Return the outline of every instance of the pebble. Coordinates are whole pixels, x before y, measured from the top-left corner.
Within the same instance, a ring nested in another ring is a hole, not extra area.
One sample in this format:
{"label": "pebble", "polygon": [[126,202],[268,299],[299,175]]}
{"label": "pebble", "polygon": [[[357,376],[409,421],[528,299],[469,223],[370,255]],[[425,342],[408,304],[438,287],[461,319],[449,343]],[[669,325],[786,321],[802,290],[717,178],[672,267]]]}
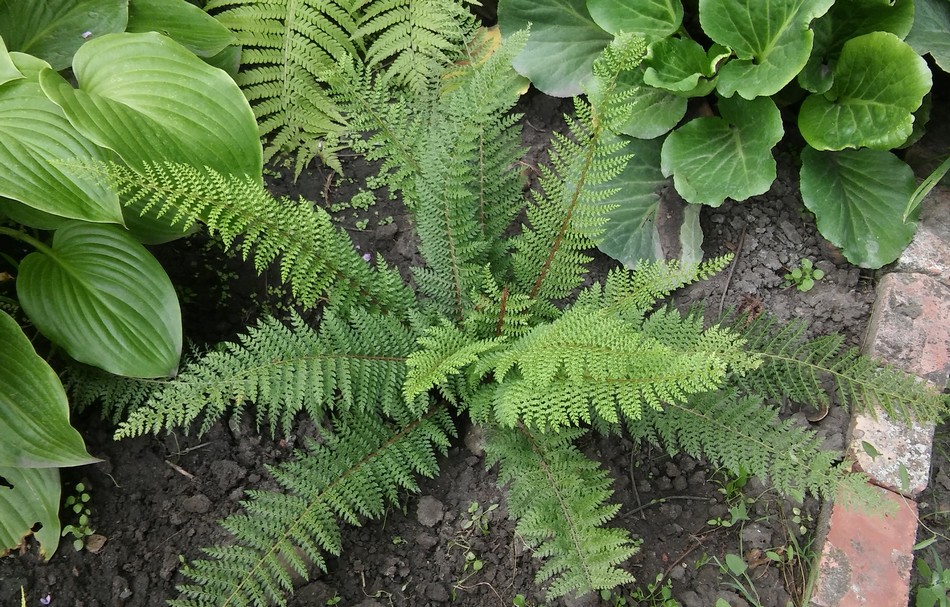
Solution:
{"label": "pebble", "polygon": [[425,527],[433,527],[443,519],[444,515],[444,504],[433,496],[428,495],[422,497],[417,505],[416,516],[418,522]]}
{"label": "pebble", "polygon": [[200,493],[185,499],[182,504],[183,509],[187,512],[197,514],[204,514],[210,511],[212,504],[210,499],[203,494]]}

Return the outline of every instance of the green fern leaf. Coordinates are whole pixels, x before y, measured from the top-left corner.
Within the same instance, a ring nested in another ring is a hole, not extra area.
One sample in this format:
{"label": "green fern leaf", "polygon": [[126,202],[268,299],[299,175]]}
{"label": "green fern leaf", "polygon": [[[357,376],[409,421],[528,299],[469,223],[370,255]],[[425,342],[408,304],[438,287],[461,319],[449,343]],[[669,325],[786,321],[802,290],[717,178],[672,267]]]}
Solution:
{"label": "green fern leaf", "polygon": [[401,490],[418,491],[415,479],[418,475],[432,477],[439,471],[435,453],[446,453],[454,429],[445,409],[435,408],[421,418],[411,422],[412,413],[401,416],[401,424],[394,428],[376,416],[345,412],[336,423],[337,432],[324,435],[322,444],[309,440],[306,451],[297,453],[296,459],[270,469],[283,492],[249,491],[250,500],[243,502],[246,512],[226,518],[223,526],[235,536],[236,544],[207,550],[209,558],[191,563],[182,570],[189,582],[178,587],[182,597],[168,604],[180,607],[240,607],[276,604],[285,605],[284,595],[292,590],[291,572],[307,577],[310,562],[321,569],[326,569],[323,553],[340,554],[339,520],[358,525],[364,517],[381,518],[389,505],[398,504]]}
{"label": "green fern leaf", "polygon": [[534,550],[534,555],[546,560],[536,577],[538,583],[550,582],[547,592],[549,600],[574,592],[579,595],[632,582],[632,576],[617,566],[638,551],[626,530],[604,527],[615,515],[620,506],[605,504],[612,494],[609,474],[578,451],[573,444],[585,431],[574,429],[540,435],[534,435],[521,428],[491,432],[485,445],[489,465],[500,462],[499,485],[510,483],[508,494],[509,511],[518,518],[517,532]]}
{"label": "green fern leaf", "polygon": [[[121,438],[176,428],[187,428],[200,417],[202,434],[229,409],[238,415],[248,402],[255,404],[258,427],[266,423],[273,434],[278,425],[288,434],[295,414],[304,409],[316,421],[332,410],[380,411],[387,414],[405,407],[400,390],[405,379],[407,357],[415,347],[415,338],[396,318],[354,311],[344,320],[329,310],[324,316],[319,332],[312,330],[297,316],[293,316],[289,327],[274,318],[267,318],[240,339],[187,364],[177,378],[164,384],[117,429],[116,437]],[[423,405],[416,401],[416,411]]]}

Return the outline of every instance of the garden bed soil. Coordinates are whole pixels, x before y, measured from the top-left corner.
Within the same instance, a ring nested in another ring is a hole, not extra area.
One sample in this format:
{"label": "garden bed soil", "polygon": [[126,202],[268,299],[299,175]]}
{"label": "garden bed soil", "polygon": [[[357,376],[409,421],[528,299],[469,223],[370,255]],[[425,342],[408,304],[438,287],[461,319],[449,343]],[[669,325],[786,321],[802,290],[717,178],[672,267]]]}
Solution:
{"label": "garden bed soil", "polygon": [[[81,480],[91,491],[91,525],[106,542],[95,552],[75,552],[66,539],[48,563],[40,561],[32,544],[21,554],[0,558],[0,605],[18,605],[22,587],[29,605],[155,607],[174,597],[182,560],[200,557],[202,547],[229,541],[216,521],[237,511],[247,489],[273,487],[265,466],[287,459],[311,426],[301,422],[291,436],[259,437],[248,421],[223,420],[202,437],[179,433],[112,442],[112,429],[88,411],[76,420],[91,453],[103,463],[62,472],[66,488]],[[608,598],[593,596],[558,603],[565,605],[663,604],[644,597],[646,586],[661,574],[678,602],[687,607],[710,607],[721,597],[734,607],[751,604],[742,594],[748,591],[763,607],[798,605],[807,566],[793,556],[809,551],[810,531],[819,509],[815,499],[799,504],[784,500],[753,478],[740,490],[735,481],[686,456],[671,457],[659,449],[620,438],[591,436],[581,446],[609,467],[621,508],[615,522],[643,541],[640,552],[624,565],[639,581]],[[482,606],[544,603],[543,592],[531,581],[538,567],[508,519],[503,491],[496,486],[496,470],[484,467],[478,428],[462,427],[437,479],[422,479],[419,494],[408,494],[382,520],[344,529],[342,556],[328,558],[329,571],[301,584],[290,605],[399,606],[445,605]],[[779,178],[764,196],[703,211],[707,255],[735,253],[733,265],[715,279],[682,291],[675,304],[760,310],[782,321],[807,319],[815,334],[841,331],[852,346],[860,343],[873,299],[874,275],[848,265],[819,236],[798,195],[796,154],[784,146],[777,151]],[[199,237],[157,251],[185,296],[185,334],[202,343],[228,338],[263,311],[283,304],[274,276],[257,277],[245,262],[221,254]],[[395,204],[383,202],[364,210],[341,208],[336,213],[363,252],[403,268],[419,261],[405,212]],[[552,130],[562,128],[563,101],[533,94],[525,99],[527,164],[543,161],[541,151]],[[286,177],[273,189],[329,205],[349,198],[359,186],[317,167],[306,170],[295,185]],[[842,448],[849,415],[835,407],[822,417],[780,402],[784,414],[816,429],[832,448]],[[827,273],[811,290],[803,293],[786,284],[782,276],[806,257]],[[748,578],[735,579],[721,569],[727,554],[741,555],[749,565]],[[741,502],[746,505],[748,520],[728,526]],[[765,557],[767,549],[785,558],[781,565]],[[361,165],[347,161],[348,181]],[[675,205],[671,188],[662,195]]]}

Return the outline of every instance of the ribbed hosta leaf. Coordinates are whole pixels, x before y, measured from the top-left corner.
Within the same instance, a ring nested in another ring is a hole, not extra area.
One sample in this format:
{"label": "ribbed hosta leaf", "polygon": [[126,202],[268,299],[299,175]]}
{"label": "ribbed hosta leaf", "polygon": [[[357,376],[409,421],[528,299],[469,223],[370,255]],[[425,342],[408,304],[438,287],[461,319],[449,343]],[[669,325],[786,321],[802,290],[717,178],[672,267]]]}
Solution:
{"label": "ribbed hosta leaf", "polygon": [[122,34],[107,35],[84,45],[74,58],[73,67],[80,89],[75,89],[53,70],[45,70],[39,78],[44,92],[64,110],[70,122],[83,134],[100,145],[115,150],[124,161],[134,167],[162,160],[186,163],[198,167],[209,166],[223,173],[261,175],[262,155],[255,118],[241,91],[226,73],[207,65],[178,43],[158,33]]}
{"label": "ribbed hosta leaf", "polygon": [[0,310],[0,407],[0,467],[48,467],[81,465],[98,461],[87,454],[80,434],[69,424],[69,412],[65,392],[55,372],[36,352],[14,319]]}
{"label": "ribbed hosta leaf", "polygon": [[235,41],[234,35],[216,20],[198,7],[184,0],[131,0],[129,4],[129,20],[126,31],[131,33],[155,31],[167,35],[200,57],[209,58],[219,53]]}
{"label": "ribbed hosta leaf", "polygon": [[[61,492],[60,477],[58,468],[12,468],[0,467],[0,478],[13,487],[0,483],[0,556],[19,547],[25,538],[33,533],[40,546],[40,553],[48,560],[56,550],[60,537],[59,505]],[[38,524],[42,526],[35,534],[32,529]]]}
{"label": "ribbed hosta leaf", "polygon": [[62,347],[75,359],[116,374],[137,377],[156,377],[172,375],[176,372],[182,345],[182,333],[180,312],[174,288],[158,262],[128,234],[116,228],[94,224],[74,223],[55,232],[51,249],[32,253],[22,260],[17,281],[17,292],[23,308],[43,334]]}

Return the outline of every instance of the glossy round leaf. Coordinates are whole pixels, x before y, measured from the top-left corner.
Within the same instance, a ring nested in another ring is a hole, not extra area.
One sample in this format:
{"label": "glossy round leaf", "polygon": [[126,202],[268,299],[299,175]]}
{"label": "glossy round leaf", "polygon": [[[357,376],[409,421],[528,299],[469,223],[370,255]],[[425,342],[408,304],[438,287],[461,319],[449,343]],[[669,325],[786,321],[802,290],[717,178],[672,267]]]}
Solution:
{"label": "glossy round leaf", "polygon": [[950,72],[950,31],[950,0],[914,0],[914,20],[912,30],[905,40],[920,54],[930,54],[943,71]]}
{"label": "glossy round leaf", "polygon": [[668,91],[646,85],[643,81],[643,68],[622,73],[617,81],[617,94],[629,94],[628,101],[630,105],[629,118],[625,123],[618,126],[619,131],[624,134],[641,139],[651,139],[656,138],[668,132],[677,125],[686,113],[688,102],[686,97],[676,95]]}
{"label": "glossy round leaf", "polygon": [[587,0],[587,7],[593,19],[601,28],[614,35],[620,32],[642,34],[648,42],[661,39],[671,35],[679,29],[683,19],[683,8],[681,0],[640,0],[633,2],[626,0]]}
{"label": "glossy round leaf", "polygon": [[895,260],[910,242],[916,229],[915,221],[904,222],[903,217],[905,206],[915,190],[916,183],[912,169],[890,152],[866,149],[835,152],[825,152],[806,147],[802,153],[801,190],[804,203],[815,215],[820,233],[834,245],[841,248],[844,255],[853,264],[867,268],[878,268]]}
{"label": "glossy round leaf", "polygon": [[70,425],[67,398],[59,378],[49,365],[35,351],[15,320],[0,310],[0,414],[0,467],[34,468],[84,465],[98,461],[87,454],[80,434]]}
{"label": "glossy round leaf", "polygon": [[[34,535],[39,544],[40,553],[47,561],[56,550],[60,539],[61,525],[59,518],[59,509],[61,493],[60,474],[58,468],[20,468],[0,467],[0,477],[13,487],[0,485],[0,556],[20,547],[27,536]],[[42,526],[35,534],[32,530],[38,522]]]}
{"label": "glossy round leaf", "polygon": [[118,198],[113,191],[65,166],[62,161],[79,159],[103,161],[109,158],[107,151],[98,147],[77,131],[66,118],[61,109],[44,95],[38,83],[32,80],[36,60],[17,53],[7,55],[26,77],[9,81],[0,87],[0,163],[4,168],[0,173],[0,196],[10,198],[48,214],[87,221],[121,223],[122,219]]}
{"label": "glossy round leaf", "polygon": [[662,148],[661,167],[664,175],[673,177],[676,190],[687,202],[718,206],[728,198],[740,200],[766,192],[776,178],[776,163],[770,151],[784,135],[780,112],[770,98],[763,97],[747,101],[738,96],[720,100],[718,107],[722,117],[703,117],[692,120],[669,134]]}
{"label": "glossy round leaf", "polygon": [[803,103],[798,118],[799,129],[810,146],[822,150],[838,150],[865,147],[884,150],[900,146],[913,132],[913,112],[919,108],[932,83],[931,74],[924,60],[908,45],[892,33],[876,32],[849,40],[844,46],[834,71],[834,84],[825,95],[810,95]]}
{"label": "glossy round leaf", "polygon": [[651,86],[689,97],[705,96],[711,92],[715,86],[715,81],[710,79],[715,72],[704,49],[697,43],[690,39],[669,38],[651,44],[645,62],[644,82]]}
{"label": "glossy round leaf", "polygon": [[174,288],[161,266],[140,244],[124,231],[105,225],[74,223],[55,232],[51,250],[32,253],[21,262],[17,290],[22,307],[43,334],[62,347],[75,359],[116,374],[135,377],[161,377],[173,375],[177,370],[182,344],[182,333],[180,312]]}
{"label": "glossy round leaf", "polygon": [[568,97],[580,94],[593,78],[592,64],[614,37],[594,22],[589,13],[584,0],[500,0],[498,6],[498,23],[504,37],[530,26],[530,37],[524,49],[514,60],[514,69],[531,80],[535,87],[549,95],[557,97]]}
{"label": "glossy round leaf", "polygon": [[835,0],[774,0],[753,2],[736,0],[699,0],[700,19],[704,32],[716,42],[733,50],[737,58],[721,67],[717,88],[723,96],[731,97],[735,92],[747,99],[775,94],[793,79],[807,63],[812,46],[813,34],[809,27],[811,21],[825,13]]}
{"label": "glossy round leaf", "polygon": [[128,0],[0,0],[0,33],[10,49],[34,55],[43,59],[52,65],[54,70],[62,70],[69,67],[74,53],[87,41],[99,36],[124,30],[128,19]]}
{"label": "glossy round leaf", "polygon": [[113,150],[132,167],[163,160],[210,167],[225,174],[262,175],[262,154],[255,118],[242,92],[227,74],[206,64],[171,38],[155,33],[125,33],[106,36],[86,44],[75,55],[73,67],[80,89],[75,89],[57,73],[47,70],[41,73],[40,81],[45,93],[64,110],[71,123],[88,138],[100,145]]}

